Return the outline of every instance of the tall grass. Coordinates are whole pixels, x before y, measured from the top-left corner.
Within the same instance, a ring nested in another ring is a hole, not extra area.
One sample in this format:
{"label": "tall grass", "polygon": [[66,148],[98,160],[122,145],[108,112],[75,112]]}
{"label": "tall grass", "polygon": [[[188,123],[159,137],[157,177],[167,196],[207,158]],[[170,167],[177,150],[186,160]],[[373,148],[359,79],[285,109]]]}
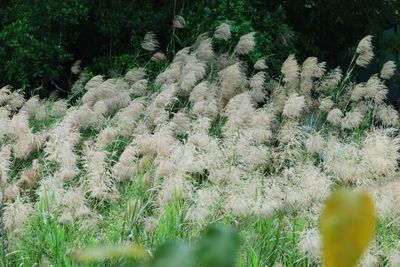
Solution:
{"label": "tall grass", "polygon": [[[128,71],[125,76],[106,79],[100,75],[88,79],[84,71],[74,87],[74,94],[67,100],[40,99],[36,97],[26,100],[20,92],[7,87],[0,89],[0,167],[3,187],[4,218],[7,237],[6,266],[54,265],[59,266],[72,266],[76,264],[70,257],[71,251],[101,244],[138,244],[146,248],[150,256],[159,245],[171,239],[196,241],[208,224],[222,223],[232,225],[239,230],[243,245],[236,266],[307,266],[320,264],[320,244],[317,226],[323,200],[337,187],[346,187],[352,190],[364,189],[374,196],[379,218],[377,234],[362,264],[398,264],[397,239],[400,187],[398,179],[399,139],[397,132],[399,121],[397,110],[384,102],[387,92],[386,82],[395,72],[393,61],[384,65],[382,72],[356,85],[352,77],[354,68],[367,67],[373,54],[372,39],[368,36],[361,41],[351,64],[343,76],[340,68],[328,71],[325,64],[312,56],[300,64],[292,54],[283,64],[281,77],[269,77],[261,58],[253,67],[246,64],[248,55],[254,47],[254,32],[243,36],[235,47],[227,51],[214,51],[214,40],[231,38],[226,24],[220,27],[214,37],[201,35],[194,45],[177,52],[172,62],[165,69],[159,55],[150,57],[148,63]],[[154,34],[148,34],[142,47],[155,53],[160,53]],[[127,264],[123,258],[103,265]]]}

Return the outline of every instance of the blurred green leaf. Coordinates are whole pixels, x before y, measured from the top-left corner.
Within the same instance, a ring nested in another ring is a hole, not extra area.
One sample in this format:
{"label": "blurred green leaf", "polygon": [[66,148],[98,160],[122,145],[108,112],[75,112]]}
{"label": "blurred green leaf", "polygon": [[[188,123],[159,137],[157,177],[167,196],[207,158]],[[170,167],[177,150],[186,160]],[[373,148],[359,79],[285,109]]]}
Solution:
{"label": "blurred green leaf", "polygon": [[91,248],[81,251],[77,251],[72,254],[72,258],[76,261],[81,262],[103,261],[107,259],[126,258],[132,258],[145,259],[149,257],[146,251],[143,247],[133,244],[129,245],[121,246],[107,246],[103,247]]}
{"label": "blurred green leaf", "polygon": [[111,246],[87,249],[82,251],[77,251],[72,254],[72,258],[78,262],[96,262],[115,259],[126,258],[135,258],[145,262],[138,266],[147,267],[195,267],[199,266],[206,267],[233,267],[235,263],[240,247],[239,236],[235,230],[225,226],[211,226],[206,232],[199,242],[194,244],[190,244],[183,241],[169,241],[162,245],[156,250],[152,259],[148,260],[148,255],[145,249],[138,245],[118,246]]}
{"label": "blurred green leaf", "polygon": [[150,267],[195,267],[197,262],[196,260],[194,248],[188,244],[182,241],[171,241],[161,246],[156,252],[152,261],[143,266]]}
{"label": "blurred green leaf", "polygon": [[212,226],[206,233],[203,239],[200,241],[198,249],[198,255],[199,259],[203,266],[208,267],[231,267],[235,265],[235,261],[239,250],[239,237],[237,232],[230,228],[221,226]]}

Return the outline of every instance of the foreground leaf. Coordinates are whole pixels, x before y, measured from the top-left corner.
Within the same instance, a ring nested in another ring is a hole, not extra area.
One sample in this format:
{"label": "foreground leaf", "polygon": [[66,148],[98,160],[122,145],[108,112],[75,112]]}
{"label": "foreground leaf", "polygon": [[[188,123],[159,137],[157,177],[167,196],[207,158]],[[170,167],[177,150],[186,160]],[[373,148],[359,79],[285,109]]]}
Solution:
{"label": "foreground leaf", "polygon": [[216,225],[209,228],[205,235],[200,242],[198,248],[198,256],[199,260],[204,267],[231,267],[235,266],[235,262],[240,248],[240,241],[238,233],[233,229],[228,227],[224,227],[220,225]]}
{"label": "foreground leaf", "polygon": [[148,259],[148,254],[144,248],[140,246],[133,244],[129,245],[121,246],[111,246],[92,248],[81,251],[77,251],[72,254],[72,258],[76,261],[81,262],[98,261],[102,261],[107,259],[126,258]]}
{"label": "foreground leaf", "polygon": [[149,262],[144,264],[143,267],[196,267],[197,260],[196,260],[194,248],[189,244],[182,241],[171,241],[164,244],[158,248],[154,255],[154,258]]}
{"label": "foreground leaf", "polygon": [[335,192],[326,200],[324,208],[320,218],[320,230],[322,235],[323,249],[323,262],[325,267],[350,267],[355,266],[366,248],[373,234],[376,219],[374,206],[371,198],[366,192],[352,192],[344,190],[339,190]]}

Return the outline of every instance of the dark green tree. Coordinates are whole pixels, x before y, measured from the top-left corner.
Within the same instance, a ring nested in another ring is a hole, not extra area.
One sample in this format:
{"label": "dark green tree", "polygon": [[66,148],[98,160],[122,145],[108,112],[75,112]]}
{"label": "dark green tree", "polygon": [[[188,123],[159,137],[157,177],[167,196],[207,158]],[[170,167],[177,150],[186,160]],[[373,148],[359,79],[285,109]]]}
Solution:
{"label": "dark green tree", "polygon": [[[2,0],[0,6],[0,85],[10,84],[16,87],[24,87],[28,90],[43,85],[49,91],[57,87],[67,90],[76,77],[70,74],[70,65],[77,60],[82,60],[84,66],[89,67],[93,72],[113,75],[122,73],[128,68],[142,63],[151,56],[141,52],[140,45],[141,39],[148,30],[157,34],[162,48],[171,59],[175,50],[193,43],[198,35],[207,31],[211,33],[222,22],[231,21],[233,37],[227,42],[215,43],[215,49],[228,50],[233,47],[241,35],[256,30],[257,47],[249,56],[243,59],[252,63],[261,56],[265,56],[271,75],[278,75],[281,64],[288,54],[295,53],[300,60],[310,55],[314,55],[335,65],[340,57],[362,37],[368,34],[380,36],[384,29],[399,22],[400,0],[369,1],[365,0],[268,0],[132,0],[30,0]],[[172,21],[175,14],[181,14],[187,20],[185,29],[173,31]],[[385,39],[384,43],[393,50],[398,50],[400,41]]]}
{"label": "dark green tree", "polygon": [[66,49],[69,45],[74,43],[78,36],[78,34],[75,30],[77,26],[88,15],[88,8],[80,0],[51,1],[53,0],[34,0],[30,1],[18,0],[2,2],[0,9],[0,58],[2,59],[0,65],[0,83],[9,83],[15,86],[25,86],[29,85],[36,86],[59,80],[63,69],[63,64],[70,59],[74,56]]}

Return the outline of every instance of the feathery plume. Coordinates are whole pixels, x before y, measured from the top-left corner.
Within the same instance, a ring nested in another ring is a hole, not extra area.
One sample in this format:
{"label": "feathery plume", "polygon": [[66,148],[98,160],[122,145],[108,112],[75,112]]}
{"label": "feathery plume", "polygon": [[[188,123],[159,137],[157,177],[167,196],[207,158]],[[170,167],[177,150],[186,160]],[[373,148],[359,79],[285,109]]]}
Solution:
{"label": "feathery plume", "polygon": [[217,100],[214,98],[207,98],[207,99],[199,101],[194,104],[192,109],[192,113],[197,116],[200,117],[204,116],[212,120],[214,120],[218,117],[219,113],[218,104]]}
{"label": "feathery plume", "polygon": [[266,75],[266,73],[262,71],[261,71],[252,76],[249,83],[251,89],[250,94],[255,102],[258,103],[263,103],[267,97],[264,88],[264,83]]}
{"label": "feathery plume", "polygon": [[390,126],[394,127],[398,126],[400,122],[399,115],[398,111],[392,106],[390,105],[383,104],[379,106],[378,107],[376,111],[376,116],[381,123],[385,126]]}
{"label": "feathery plume", "polygon": [[41,105],[41,104],[40,100],[38,96],[33,96],[25,102],[23,106],[21,107],[21,111],[25,111],[30,116],[35,116],[35,115],[38,111]]}
{"label": "feathery plume", "polygon": [[358,45],[356,51],[358,55],[356,60],[356,64],[361,67],[367,67],[371,62],[374,56],[373,49],[372,40],[372,36],[368,35],[361,40]]}
{"label": "feathery plume", "polygon": [[399,151],[400,147],[400,141],[397,137],[395,138],[388,137],[383,131],[376,130],[368,134],[363,143],[362,148],[362,153],[365,157],[367,164],[369,170],[375,175],[379,177],[389,177],[393,175],[397,169],[398,164],[397,163],[400,155]]}
{"label": "feathery plume", "polygon": [[0,106],[5,106],[10,97],[12,91],[12,87],[9,85],[5,86],[0,89]]}
{"label": "feathery plume", "polygon": [[281,113],[283,110],[288,97],[283,87],[279,85],[273,89],[271,97],[273,99],[271,100],[274,112],[279,113]]}
{"label": "feathery plume", "polygon": [[263,88],[257,88],[253,89],[249,92],[254,102],[255,101],[257,103],[264,103],[267,98],[266,93]]}
{"label": "feathery plume", "polygon": [[157,52],[154,54],[153,55],[150,60],[156,62],[162,62],[166,60],[166,57],[164,53],[162,52]]}
{"label": "feathery plume", "polygon": [[289,208],[294,208],[302,210],[313,205],[317,200],[317,202],[321,201],[327,197],[330,191],[330,187],[332,183],[328,177],[317,167],[310,163],[305,163],[303,164],[299,164],[293,168],[286,169],[283,173],[283,179],[282,183],[287,184],[284,189],[286,196],[286,201],[285,205]]}
{"label": "feathery plume", "polygon": [[202,61],[210,61],[214,56],[214,54],[211,42],[211,38],[207,38],[200,41],[196,49],[196,57]]}
{"label": "feathery plume", "polygon": [[362,98],[366,97],[367,93],[367,91],[366,87],[364,83],[362,83],[355,85],[355,86],[351,93],[350,99],[353,101],[357,102],[361,100]]}
{"label": "feathery plume", "polygon": [[142,96],[146,94],[146,91],[148,87],[148,81],[147,79],[143,79],[136,82],[130,87],[129,92],[136,96]]}
{"label": "feathery plume", "polygon": [[22,226],[28,218],[32,212],[33,210],[32,204],[25,202],[20,198],[18,198],[13,202],[7,203],[5,207],[4,208],[4,225],[7,230],[12,231],[16,231],[20,230]]}
{"label": "feathery plume", "polygon": [[134,83],[138,81],[143,79],[146,75],[146,70],[143,68],[133,68],[126,73],[125,78],[128,81],[132,83]]}
{"label": "feathery plume", "polygon": [[225,40],[225,41],[231,38],[231,29],[229,24],[227,23],[221,23],[217,28],[214,33],[214,38],[218,39],[219,40]]}
{"label": "feathery plume", "polygon": [[25,169],[27,170],[22,171],[20,179],[17,182],[17,183],[20,187],[27,188],[32,188],[36,181],[38,177],[41,165],[39,164],[38,160],[34,160],[30,169]]}
{"label": "feathery plume", "polygon": [[320,258],[321,250],[321,243],[320,236],[317,230],[315,229],[308,229],[310,230],[305,230],[300,234],[299,249],[301,253],[306,254],[310,256],[312,260],[316,261]]}
{"label": "feathery plume", "polygon": [[95,214],[88,208],[86,204],[87,200],[86,201],[85,194],[81,187],[76,188],[70,189],[64,192],[60,201],[60,206],[62,213],[58,220],[62,224],[69,224],[73,223],[77,219],[81,219],[89,217]]}
{"label": "feathery plume", "polygon": [[110,201],[115,200],[119,198],[119,194],[117,190],[114,182],[111,178],[107,173],[105,163],[106,153],[103,151],[96,151],[95,149],[89,148],[89,151],[86,152],[85,159],[85,168],[87,169],[88,173],[87,187],[86,190],[89,194],[90,197],[104,201]]}
{"label": "feathery plume", "polygon": [[291,94],[285,104],[283,111],[283,115],[291,119],[299,118],[302,114],[302,110],[303,111],[306,105],[304,96],[300,96],[296,93],[292,94],[292,96]]}
{"label": "feathery plume", "polygon": [[244,74],[241,69],[240,63],[236,63],[232,65],[219,72],[220,82],[220,99],[224,101],[221,104],[223,105],[239,92],[241,86],[245,83],[246,79]]}
{"label": "feathery plume", "polygon": [[97,143],[101,149],[105,149],[107,146],[108,145],[116,139],[118,135],[118,132],[116,128],[111,127],[107,127],[101,131],[97,137]]}
{"label": "feathery plume", "polygon": [[325,97],[327,98],[322,99],[319,106],[319,109],[324,112],[328,113],[333,108],[334,104],[334,103],[329,97]]}
{"label": "feathery plume", "polygon": [[175,98],[177,91],[176,85],[172,84],[170,85],[166,85],[161,88],[161,92],[155,97],[152,103],[157,108],[164,109],[171,104],[172,104]]}
{"label": "feathery plume", "polygon": [[0,119],[4,120],[8,120],[11,115],[11,112],[9,110],[4,107],[0,107]]}
{"label": "feathery plume", "polygon": [[376,252],[371,252],[370,250],[372,249],[369,249],[363,256],[360,263],[362,265],[360,266],[370,267],[374,267],[381,266],[380,258],[379,255],[376,254]]}
{"label": "feathery plume", "polygon": [[42,103],[39,107],[35,114],[35,119],[40,120],[46,120],[49,116],[50,111],[46,103]]}
{"label": "feathery plume", "polygon": [[299,81],[300,69],[294,55],[292,53],[285,61],[282,66],[281,71],[284,77],[283,78],[283,82],[287,85],[289,90],[292,92],[298,89]]}
{"label": "feathery plume", "polygon": [[26,158],[30,153],[38,150],[46,138],[46,133],[44,132],[40,134],[33,134],[30,128],[29,129],[28,114],[22,110],[21,112],[14,116],[11,122],[12,131],[13,135],[17,138],[17,142],[14,146],[14,153],[17,158]]}
{"label": "feathery plume", "polygon": [[254,39],[255,32],[251,32],[240,37],[240,39],[237,44],[235,49],[235,53],[236,53],[239,55],[243,55],[247,54],[253,50],[256,44],[255,41],[255,37]]}
{"label": "feathery plume", "polygon": [[5,200],[14,200],[20,197],[20,189],[16,184],[12,184],[7,186],[6,186],[4,190],[4,196]]}
{"label": "feathery plume", "polygon": [[386,98],[388,91],[387,87],[384,84],[378,77],[377,75],[372,75],[368,80],[365,86],[366,90],[366,94],[365,98],[373,100],[376,103],[382,103]]}
{"label": "feathery plume", "polygon": [[318,133],[311,134],[307,139],[305,142],[306,151],[312,154],[317,153],[317,154],[323,151],[325,145],[325,141],[321,135],[317,132]]}
{"label": "feathery plume", "polygon": [[337,139],[331,138],[327,143],[324,153],[325,157],[324,166],[327,171],[337,177],[343,181],[354,183],[363,181],[367,180],[370,175],[364,159],[362,154],[359,148],[356,144],[352,143],[343,143],[338,141]]}
{"label": "feathery plume", "polygon": [[190,118],[189,118],[187,113],[183,111],[181,111],[174,115],[174,116],[171,122],[172,122],[172,124],[176,133],[185,135],[186,134],[189,132],[190,128]]}
{"label": "feathery plume", "polygon": [[316,91],[323,92],[327,93],[328,92],[338,86],[342,78],[342,70],[339,68],[341,67],[338,67],[328,73],[321,81],[319,85],[316,89]]}
{"label": "feathery plume", "polygon": [[189,55],[191,51],[191,49],[190,47],[186,47],[180,50],[176,53],[172,63],[184,63]]}
{"label": "feathery plume", "polygon": [[189,100],[194,103],[207,99],[210,94],[214,94],[215,96],[215,92],[210,87],[210,85],[208,81],[202,81],[194,87],[190,95]]}
{"label": "feathery plume", "polygon": [[218,54],[216,57],[216,68],[219,72],[220,71],[229,66],[234,64],[236,61],[233,57],[232,59],[230,55],[226,53],[221,53],[223,54]]}
{"label": "feathery plume", "polygon": [[60,164],[60,168],[58,176],[61,180],[68,180],[72,178],[76,175],[77,171],[76,163],[77,161],[77,156],[75,153],[74,145],[79,141],[80,135],[77,131],[69,128],[64,124],[59,124],[52,129],[49,134],[50,138],[46,143],[44,150],[46,154],[46,158],[49,160],[54,160]]}
{"label": "feathery plume", "polygon": [[259,72],[254,75],[253,76],[250,80],[249,84],[251,89],[256,90],[262,90],[263,88],[264,83],[265,79],[265,72]]}
{"label": "feathery plume", "polygon": [[341,110],[337,108],[335,108],[330,111],[327,116],[327,121],[328,121],[332,124],[336,126],[339,126],[341,124],[342,120],[343,114]]}
{"label": "feathery plume", "polygon": [[390,264],[390,266],[396,266],[400,265],[400,249],[398,248],[391,251],[391,252],[388,256],[388,260]]}
{"label": "feathery plume", "polygon": [[141,47],[145,50],[152,52],[158,49],[159,47],[159,43],[156,36],[152,31],[146,33],[143,40],[141,44]]}
{"label": "feathery plume", "polygon": [[[81,72],[80,71],[78,78],[73,84],[71,88],[71,92],[75,94],[76,93],[83,91],[85,87],[85,85],[88,81],[90,78],[87,72],[85,71]],[[55,100],[58,97],[54,97]],[[56,92],[55,90],[54,92]]]}
{"label": "feathery plume", "polygon": [[217,190],[218,189],[210,188],[199,189],[196,193],[194,200],[195,204],[188,211],[185,219],[194,221],[201,225],[203,225],[208,217],[212,214],[214,206],[216,205],[216,202],[221,198]]}
{"label": "feathery plume", "polygon": [[228,116],[228,120],[224,126],[223,130],[225,133],[225,135],[236,135],[239,130],[244,129],[251,123],[252,115],[256,112],[252,104],[250,95],[246,92],[232,97],[226,106],[224,112]]}
{"label": "feathery plume", "polygon": [[265,63],[265,59],[264,57],[259,59],[258,59],[254,65],[254,68],[257,70],[263,70],[267,68],[266,61]]}
{"label": "feathery plume", "polygon": [[173,21],[173,27],[179,29],[183,29],[185,26],[185,21],[184,17],[183,17],[180,15],[176,15]]}
{"label": "feathery plume", "polygon": [[10,170],[11,160],[11,146],[9,145],[5,145],[7,146],[2,147],[0,151],[0,173],[1,177],[0,178],[0,185],[2,186],[6,183],[7,183],[8,178],[8,174]]}
{"label": "feathery plume", "polygon": [[396,65],[394,61],[387,61],[383,66],[380,73],[380,77],[385,80],[389,80],[394,74],[396,70]]}
{"label": "feathery plume", "polygon": [[[67,127],[82,129],[85,129],[95,124],[95,123],[101,116],[101,114],[98,114],[89,107],[87,105],[83,105],[78,108],[73,108],[69,109],[67,113],[62,122],[66,124]],[[104,102],[100,102],[98,103],[102,103]],[[103,112],[105,113],[105,109]]]}
{"label": "feathery plume", "polygon": [[81,63],[82,61],[80,60],[76,60],[78,61],[75,61],[73,65],[71,67],[71,73],[76,74],[74,75],[78,75],[81,71]]}
{"label": "feathery plume", "polygon": [[229,198],[227,202],[224,206],[225,209],[233,214],[233,215],[238,216],[246,216],[251,214],[252,212],[252,204],[250,199],[244,194],[234,194]]}
{"label": "feathery plume", "polygon": [[101,75],[97,75],[92,78],[86,83],[85,88],[88,91],[92,91],[97,89],[103,82],[103,76]]}
{"label": "feathery plume", "polygon": [[8,97],[6,105],[6,108],[10,110],[10,111],[16,111],[20,108],[22,107],[25,102],[25,99],[22,91],[20,90],[15,90],[17,91],[13,91]]}
{"label": "feathery plume", "polygon": [[[88,90],[82,98],[82,102],[84,105],[80,107],[76,110],[74,115],[78,115],[82,117],[91,118],[95,121],[96,119],[100,119],[102,116],[110,114],[112,112],[128,105],[130,101],[129,92],[129,84],[125,80],[121,79],[108,79],[102,83],[96,89]],[[80,114],[82,109],[86,109],[88,113],[86,114]]]}
{"label": "feathery plume", "polygon": [[356,128],[361,124],[363,117],[363,116],[360,112],[356,111],[349,111],[351,112],[347,112],[345,116],[342,120],[341,122],[342,124],[342,128],[345,129],[352,129]]}
{"label": "feathery plume", "polygon": [[[179,78],[181,74],[183,62],[172,62],[165,71],[158,74],[155,80],[155,84],[160,86],[170,84],[177,83]],[[175,56],[174,60],[178,57],[176,56]]]}
{"label": "feathery plume", "polygon": [[188,180],[184,176],[180,175],[176,175],[171,177],[166,177],[163,182],[160,190],[158,196],[158,201],[161,207],[162,207],[174,200],[176,197],[189,198],[191,197],[192,193],[192,186]]}
{"label": "feathery plume", "polygon": [[0,118],[0,142],[3,142],[5,137],[9,135],[10,135],[11,131],[10,126],[10,120],[6,118]]}
{"label": "feathery plume", "polygon": [[303,63],[301,68],[300,79],[300,91],[304,94],[310,94],[311,91],[313,87],[313,79],[316,78],[321,78],[323,75],[325,71],[325,62],[319,63],[316,57],[308,57]]}
{"label": "feathery plume", "polygon": [[[262,104],[266,102],[267,97],[267,93],[263,88],[259,88],[259,89],[252,90],[251,89],[250,94],[254,102],[258,104]],[[272,107],[272,105],[269,106]],[[272,112],[272,109],[271,110]]]}
{"label": "feathery plume", "polygon": [[190,92],[196,84],[197,83],[205,76],[206,72],[206,67],[205,63],[201,62],[195,57],[191,55],[186,58],[186,64],[183,66],[181,74],[179,78],[179,83],[182,93],[186,94],[190,93]]}
{"label": "feathery plume", "polygon": [[136,128],[137,124],[138,121],[143,114],[145,109],[145,103],[143,99],[138,98],[133,101],[127,107],[120,110],[118,112],[115,116],[114,120],[118,126],[118,131],[122,134],[128,136],[132,135],[135,128]]}
{"label": "feathery plume", "polygon": [[55,102],[54,102],[52,106],[52,112],[59,115],[60,116],[64,116],[67,112],[68,107],[67,106],[67,101],[65,100],[59,100]]}
{"label": "feathery plume", "polygon": [[145,218],[144,219],[144,230],[148,233],[153,233],[156,228],[159,222],[157,218],[153,217],[147,217]]}
{"label": "feathery plume", "polygon": [[118,161],[114,166],[112,172],[115,177],[120,181],[128,180],[131,177],[135,170],[136,166],[137,156],[138,152],[136,148],[132,145],[128,145],[120,156],[119,160]]}

